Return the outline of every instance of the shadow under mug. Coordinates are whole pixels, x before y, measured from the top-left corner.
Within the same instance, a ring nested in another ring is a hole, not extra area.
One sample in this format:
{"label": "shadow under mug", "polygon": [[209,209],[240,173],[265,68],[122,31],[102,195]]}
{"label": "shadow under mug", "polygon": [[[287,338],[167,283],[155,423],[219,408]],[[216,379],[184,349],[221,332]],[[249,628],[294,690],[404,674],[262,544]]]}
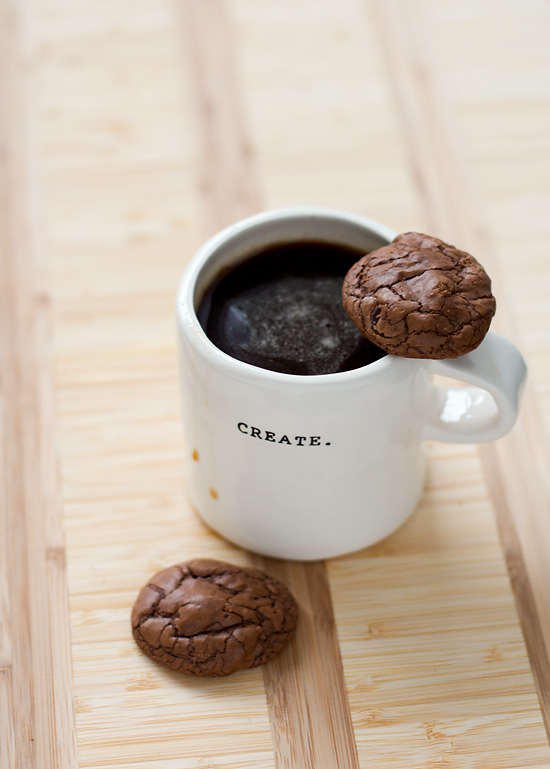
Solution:
{"label": "shadow under mug", "polygon": [[[377,542],[398,528],[413,513],[423,490],[425,462],[421,444],[425,439],[461,443],[489,442],[509,432],[515,421],[527,368],[520,353],[509,340],[490,332],[476,350],[456,359],[440,361],[409,359],[387,355],[365,367],[339,373],[305,376],[268,371],[229,357],[208,339],[195,314],[202,295],[221,270],[241,262],[248,255],[272,244],[298,240],[322,240],[359,249],[365,253],[389,243],[397,234],[384,225],[358,215],[320,208],[299,207],[262,213],[232,225],[209,240],[196,254],[181,280],[176,305],[182,414],[188,455],[187,478],[191,502],[208,525],[229,540],[245,548],[272,557],[302,560],[322,559],[354,551]],[[448,387],[433,385],[432,374],[447,376],[472,386]]]}

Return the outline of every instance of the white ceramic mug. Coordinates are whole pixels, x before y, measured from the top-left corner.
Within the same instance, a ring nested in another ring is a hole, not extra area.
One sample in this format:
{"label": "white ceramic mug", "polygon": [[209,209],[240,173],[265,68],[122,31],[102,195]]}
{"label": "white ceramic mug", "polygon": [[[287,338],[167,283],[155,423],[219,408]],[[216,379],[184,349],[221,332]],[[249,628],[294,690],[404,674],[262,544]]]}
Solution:
{"label": "white ceramic mug", "polygon": [[[425,462],[420,442],[426,439],[459,443],[492,441],[508,432],[516,419],[520,394],[527,368],[517,348],[506,339],[490,332],[476,350],[455,360],[433,361],[386,356],[364,367],[340,373],[304,376],[269,371],[234,359],[214,346],[200,326],[195,310],[206,288],[224,268],[234,265],[262,247],[291,240],[322,240],[370,251],[388,243],[397,234],[382,224],[349,213],[315,208],[292,208],[264,213],[236,223],[210,239],[195,255],[180,284],[177,299],[177,316],[182,408],[188,455],[188,482],[191,501],[206,523],[226,538],[243,547],[273,557],[308,560],[331,557],[362,548],[383,539],[401,525],[414,510],[422,492]],[[440,387],[431,383],[432,373],[452,377],[474,387]]]}

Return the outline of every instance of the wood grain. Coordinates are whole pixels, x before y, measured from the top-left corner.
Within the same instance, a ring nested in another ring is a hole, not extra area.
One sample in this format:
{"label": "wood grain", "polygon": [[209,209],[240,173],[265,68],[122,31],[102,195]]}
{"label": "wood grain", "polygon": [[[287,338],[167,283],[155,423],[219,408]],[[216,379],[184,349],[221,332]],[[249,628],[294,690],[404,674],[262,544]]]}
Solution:
{"label": "wood grain", "polygon": [[260,183],[256,169],[238,80],[230,18],[225,4],[219,0],[178,0],[177,4],[182,32],[185,57],[190,76],[188,80],[195,106],[194,115],[197,156],[196,170],[201,211],[205,233],[212,234],[227,225],[259,211],[261,207]]}
{"label": "wood grain", "polygon": [[[430,44],[430,26],[422,11],[422,4],[407,0],[372,0],[401,119],[403,136],[409,150],[409,159],[431,231],[478,256],[492,277],[499,308],[493,327],[521,344],[500,273],[499,262],[483,203],[470,166],[454,112]],[[548,444],[534,391],[528,382],[518,423],[509,435],[497,442],[479,447],[516,600],[517,609],[524,633],[547,732],[550,737],[550,558],[550,468]]]}
{"label": "wood grain", "polygon": [[[8,103],[41,109],[40,165],[46,175],[51,282],[40,279],[45,321],[53,309],[55,332],[56,426],[60,444],[80,769],[275,769],[270,711],[300,692],[277,690],[277,665],[294,665],[294,646],[274,663],[272,690],[263,683],[269,668],[243,671],[225,680],[192,680],[162,669],[140,653],[130,635],[129,614],[136,594],[149,575],[171,563],[202,555],[246,563],[249,556],[203,527],[185,496],[173,312],[174,294],[187,260],[210,231],[263,205],[325,205],[359,212],[404,230],[439,226],[429,212],[439,205],[450,236],[460,224],[448,209],[440,150],[430,181],[417,182],[404,146],[436,152],[437,136],[411,138],[401,130],[379,45],[380,29],[364,3],[353,0],[298,0],[224,0],[203,9],[214,36],[228,45],[208,77],[229,65],[233,71],[220,77],[239,107],[224,117],[254,152],[214,143],[215,133],[190,142],[192,124],[200,129],[211,110],[182,88],[181,54],[186,31],[174,21],[174,0],[47,1],[38,14],[40,97],[30,93],[35,68],[17,65],[16,88]],[[479,454],[474,446],[428,445],[427,489],[416,513],[400,531],[375,547],[318,565],[328,576],[359,765],[389,769],[549,767],[550,754],[525,645],[539,647],[542,629],[536,609],[524,644]],[[472,159],[489,213],[475,208],[480,238],[497,237],[500,273],[508,279],[542,415],[550,425],[550,340],[546,292],[550,277],[545,219],[549,201],[550,106],[542,86],[550,61],[546,38],[550,9],[536,0],[507,5],[495,0],[416,0],[423,12],[411,37],[441,49],[429,59],[429,70],[449,69],[446,93],[461,112],[453,151],[473,156],[448,173],[470,191]],[[33,643],[19,626],[16,651],[8,651],[12,620],[1,625],[3,658],[1,764],[12,769],[11,753],[32,761],[26,740],[51,686],[39,669],[32,683],[13,662],[33,653]],[[32,587],[43,560],[13,576],[16,547],[30,563],[35,551],[21,532],[6,545],[14,514],[0,516],[3,621],[11,599]],[[28,361],[2,325],[0,379],[2,404],[36,366],[36,344],[28,344]],[[213,216],[212,193],[199,179],[215,179],[218,154],[227,153],[225,169],[252,164],[238,207],[225,191]],[[30,318],[36,309],[24,292],[12,295],[14,262],[0,264],[1,318]],[[38,221],[36,202],[29,206],[28,183],[8,186],[3,174],[2,222]],[[16,427],[21,410],[2,415],[2,456],[9,479],[28,439]],[[35,139],[22,132],[20,119],[9,140],[10,167],[31,168],[36,192]],[[329,614],[326,631],[308,622],[302,646],[316,629],[317,637],[304,664],[308,678],[336,641]],[[518,559],[516,595],[535,606],[535,584],[526,571],[522,544],[507,556]],[[316,607],[317,578],[313,570],[296,580],[307,612]],[[278,761],[291,761],[284,712],[277,716]],[[32,493],[32,484],[2,479],[3,500]],[[536,442],[529,453],[544,469],[547,457],[538,426],[525,437]],[[299,712],[307,761],[317,725]],[[392,22],[391,57],[403,57],[403,29]],[[19,37],[2,36],[2,78]],[[434,110],[430,99],[419,102],[418,83],[409,109]],[[3,3],[13,24],[27,5]],[[58,769],[57,757],[45,756],[39,769]],[[3,362],[16,356],[19,368],[6,375]],[[515,493],[534,505],[528,489],[517,486]],[[62,741],[67,720],[60,718],[55,729]],[[18,236],[15,245],[25,251],[29,240]],[[325,715],[331,703],[313,701]],[[388,3],[387,13],[409,11]],[[29,534],[40,551],[39,531]],[[41,253],[32,270],[46,266]],[[13,692],[22,696],[13,713]]]}
{"label": "wood grain", "polygon": [[322,561],[305,564],[258,557],[257,564],[279,578],[291,587],[300,608],[300,619],[298,629],[289,649],[264,668],[264,678],[273,738],[276,751],[276,766],[285,769],[316,769],[320,768],[351,769],[359,766],[358,754],[351,722],[349,705],[326,567]]}
{"label": "wood grain", "polygon": [[4,472],[0,489],[0,574],[2,585],[0,604],[0,765],[4,769],[74,769],[77,765],[75,736],[64,541],[56,462],[51,346],[50,305],[41,221],[34,82],[36,61],[29,26],[34,8],[23,1],[1,0],[0,5],[0,231],[0,459]]}
{"label": "wood grain", "polygon": [[[298,631],[288,651],[264,667],[264,678],[277,769],[353,769],[359,765],[349,708],[327,574],[324,563],[289,563],[253,556],[253,562],[281,579],[290,587],[300,607],[300,621]],[[199,167],[202,173],[199,184],[206,233],[210,234],[237,219],[255,213],[261,206],[260,184],[245,119],[233,51],[230,21],[223,3],[218,0],[183,0],[180,4],[181,20],[195,104],[197,131],[200,140]]]}

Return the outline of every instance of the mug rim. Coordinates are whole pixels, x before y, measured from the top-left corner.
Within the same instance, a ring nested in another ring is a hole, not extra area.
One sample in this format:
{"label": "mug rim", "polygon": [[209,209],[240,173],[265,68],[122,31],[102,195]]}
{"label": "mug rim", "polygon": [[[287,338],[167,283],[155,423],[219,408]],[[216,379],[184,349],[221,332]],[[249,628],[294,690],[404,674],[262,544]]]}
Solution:
{"label": "mug rim", "polygon": [[352,382],[381,373],[397,362],[410,365],[411,359],[401,358],[388,353],[370,364],[346,371],[321,374],[305,375],[273,371],[236,359],[220,349],[210,340],[199,322],[195,309],[195,288],[202,269],[223,244],[240,236],[248,230],[259,228],[266,224],[283,220],[332,219],[342,223],[348,223],[370,231],[390,241],[398,234],[395,230],[371,218],[342,210],[316,206],[294,206],[267,210],[240,220],[224,228],[209,238],[195,253],[184,272],[178,288],[176,299],[176,317],[178,329],[190,342],[198,355],[230,376],[274,383],[300,383],[312,385]]}

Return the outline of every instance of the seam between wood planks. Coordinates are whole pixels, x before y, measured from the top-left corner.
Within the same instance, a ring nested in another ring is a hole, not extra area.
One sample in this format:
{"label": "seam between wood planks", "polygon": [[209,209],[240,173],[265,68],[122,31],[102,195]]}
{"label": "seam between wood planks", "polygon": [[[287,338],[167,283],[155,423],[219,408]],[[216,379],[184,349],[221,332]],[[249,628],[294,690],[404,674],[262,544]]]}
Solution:
{"label": "seam between wood planks", "polygon": [[0,0],[0,225],[0,459],[4,473],[0,486],[0,564],[3,592],[0,598],[0,769],[77,769],[77,760],[65,554],[55,448],[53,371],[51,351],[50,303],[46,279],[47,259],[43,249],[39,209],[36,102],[33,86],[36,63],[30,30],[34,8],[24,0]]}
{"label": "seam between wood planks", "polygon": [[[253,557],[254,563],[288,583],[300,606],[300,619],[296,636],[284,652],[263,668],[264,681],[277,769],[359,769],[359,765],[334,618],[327,573],[324,562],[300,563]],[[199,142],[197,156],[198,188],[206,234],[211,234],[236,220],[257,212],[261,207],[260,185],[244,117],[232,43],[230,23],[223,3],[218,0],[178,0],[177,6],[182,30]]]}
{"label": "seam between wood planks", "polygon": [[[427,221],[434,233],[472,252],[486,265],[492,278],[499,307],[493,326],[512,339],[516,335],[511,308],[506,300],[498,260],[484,214],[484,210],[452,108],[446,97],[447,92],[438,76],[440,69],[431,52],[428,20],[423,17],[421,3],[410,0],[370,0],[401,119],[401,127]],[[550,451],[534,392],[528,382],[518,422],[510,434],[496,442],[480,446],[481,459],[496,518],[497,524],[547,733],[550,737],[550,566]]]}

